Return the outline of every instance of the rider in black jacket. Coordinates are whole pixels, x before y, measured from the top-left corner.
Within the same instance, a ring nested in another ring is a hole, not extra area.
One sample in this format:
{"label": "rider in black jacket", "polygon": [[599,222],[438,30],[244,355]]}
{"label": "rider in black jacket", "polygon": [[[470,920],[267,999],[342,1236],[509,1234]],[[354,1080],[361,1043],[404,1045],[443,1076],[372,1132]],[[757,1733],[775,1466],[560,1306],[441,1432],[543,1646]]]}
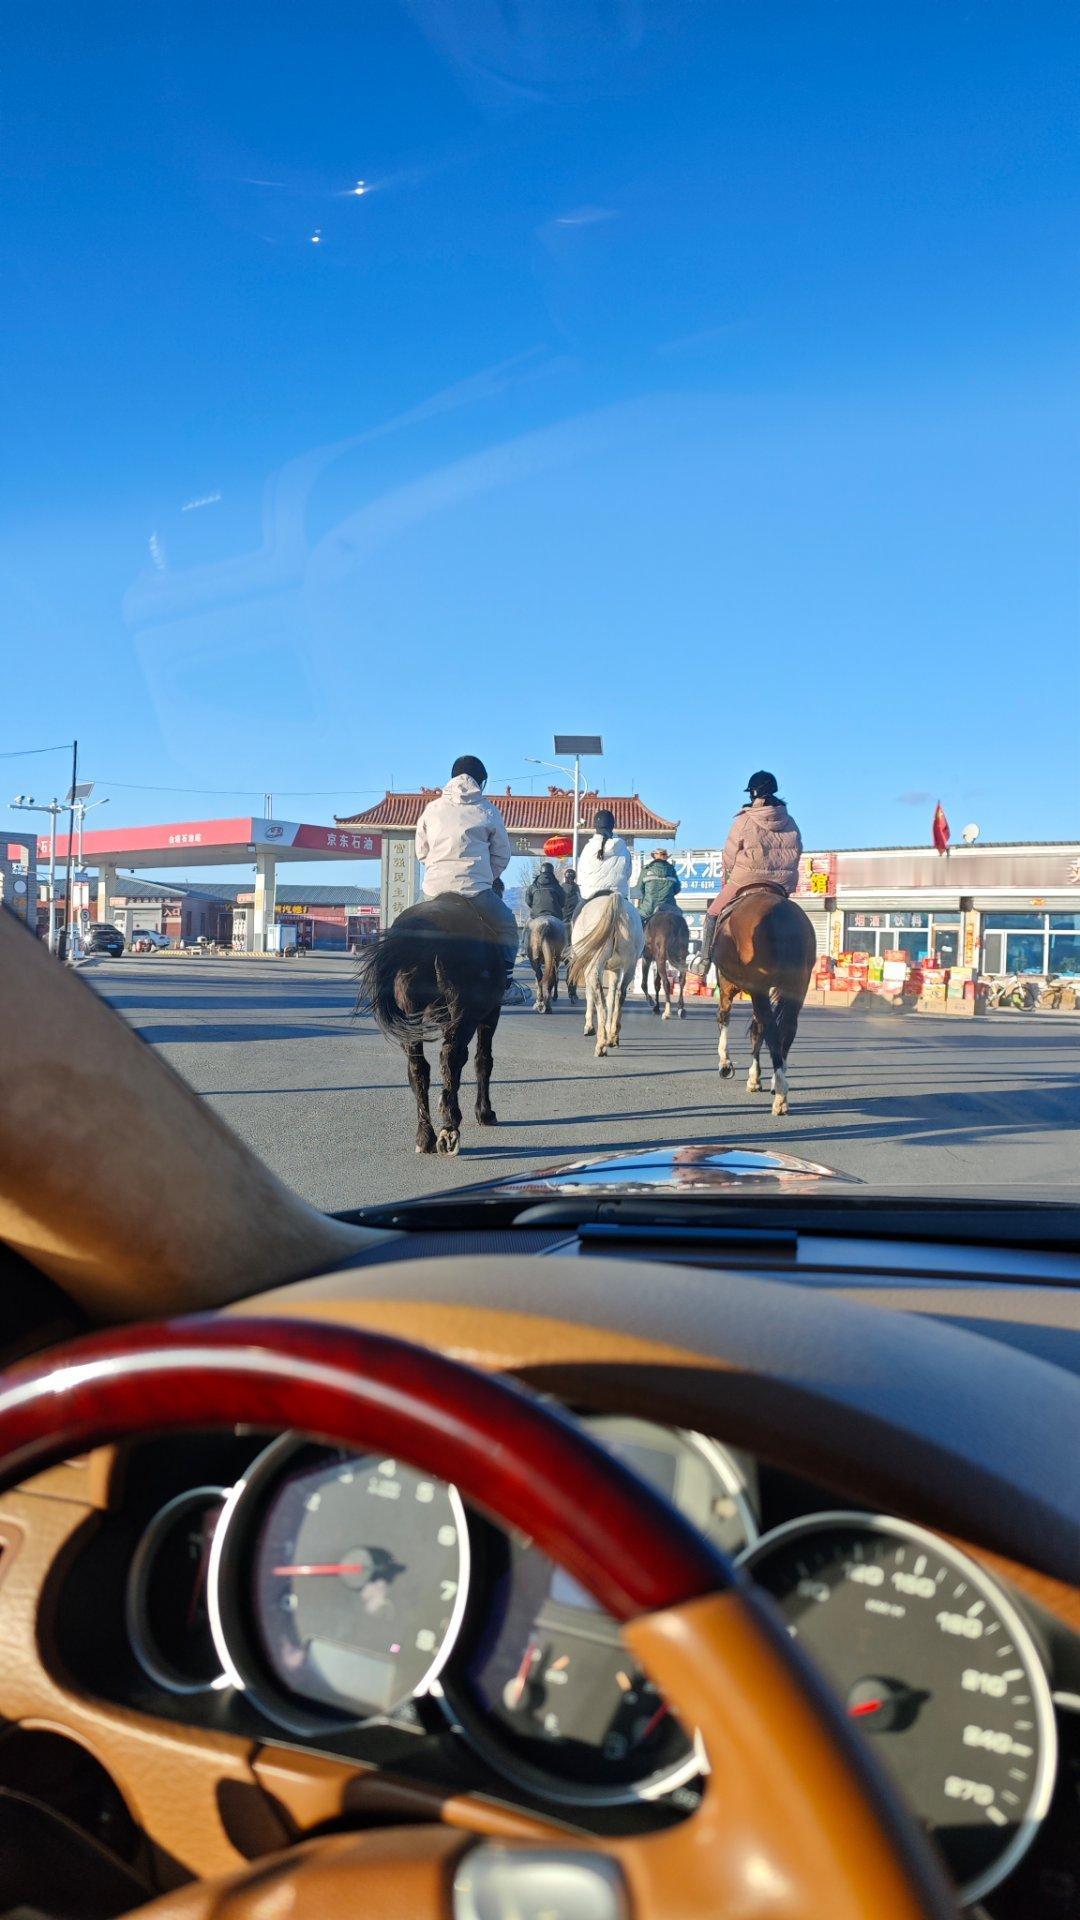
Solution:
{"label": "rider in black jacket", "polygon": [[540,867],[534,880],[525,892],[525,900],[531,916],[548,915],[562,920],[566,910],[566,897],[563,888],[555,876],[554,869],[550,862],[543,862]]}

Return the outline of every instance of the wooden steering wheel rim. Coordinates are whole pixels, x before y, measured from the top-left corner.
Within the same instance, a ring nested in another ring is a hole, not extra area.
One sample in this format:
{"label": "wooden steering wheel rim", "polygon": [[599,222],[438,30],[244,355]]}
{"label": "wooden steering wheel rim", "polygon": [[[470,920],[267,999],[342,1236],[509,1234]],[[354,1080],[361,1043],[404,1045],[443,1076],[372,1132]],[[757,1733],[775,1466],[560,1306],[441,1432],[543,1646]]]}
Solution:
{"label": "wooden steering wheel rim", "polygon": [[[712,1773],[700,1812],[680,1826],[603,1849],[619,1863],[635,1913],[693,1920],[730,1911],[784,1920],[820,1913],[844,1920],[944,1920],[957,1910],[929,1849],[832,1698],[816,1679],[768,1605],[669,1503],[567,1416],[514,1384],[389,1335],[280,1319],[200,1317],[134,1326],[82,1339],[0,1377],[0,1489],[86,1448],[138,1434],[242,1423],[273,1430],[296,1429],[331,1443],[391,1453],[456,1484],[464,1499],[504,1525],[519,1528],[587,1587],[621,1625],[629,1645],[682,1720],[700,1729]],[[327,1874],[345,1874],[353,1898],[365,1877],[370,1911],[409,1890],[410,1911],[445,1914],[445,1870],[462,1843],[406,1833],[313,1843],[282,1859],[279,1872],[296,1874],[293,1910],[326,1911]],[[254,1916],[267,1869],[263,1864],[214,1887],[215,1912]],[[169,1896],[161,1912],[196,1913],[207,1884]]]}

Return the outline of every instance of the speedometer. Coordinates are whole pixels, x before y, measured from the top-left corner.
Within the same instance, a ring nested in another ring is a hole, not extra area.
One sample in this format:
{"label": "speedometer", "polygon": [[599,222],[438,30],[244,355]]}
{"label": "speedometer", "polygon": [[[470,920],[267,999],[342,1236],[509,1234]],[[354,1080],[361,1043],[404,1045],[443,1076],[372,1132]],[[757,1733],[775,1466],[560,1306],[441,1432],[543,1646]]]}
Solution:
{"label": "speedometer", "polygon": [[1027,1849],[1051,1798],[1056,1762],[1055,1721],[1046,1673],[1030,1632],[1003,1592],[974,1562],[929,1532],[892,1518],[825,1512],[779,1527],[754,1545],[741,1562],[778,1603],[792,1632],[837,1689],[850,1717],[873,1742],[908,1802],[937,1843],[965,1901],[974,1901],[1000,1882]]}
{"label": "speedometer", "polygon": [[228,1503],[215,1540],[210,1589],[212,1625],[227,1675],[284,1727],[308,1734],[343,1716],[353,1720],[392,1713],[430,1688],[453,1647],[466,1604],[469,1563],[468,1533],[462,1504],[456,1490],[393,1459],[336,1452],[286,1436],[262,1453]]}

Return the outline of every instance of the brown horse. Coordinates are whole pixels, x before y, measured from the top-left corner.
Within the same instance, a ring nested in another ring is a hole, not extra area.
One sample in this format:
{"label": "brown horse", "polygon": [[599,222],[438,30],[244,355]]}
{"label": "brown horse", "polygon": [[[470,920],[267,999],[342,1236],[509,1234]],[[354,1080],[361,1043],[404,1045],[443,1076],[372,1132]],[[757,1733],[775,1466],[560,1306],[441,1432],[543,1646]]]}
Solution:
{"label": "brown horse", "polygon": [[527,953],[536,978],[536,997],[535,1008],[537,1012],[550,1013],[552,1003],[558,999],[559,966],[567,943],[566,929],[562,920],[552,915],[535,915],[527,924]]}
{"label": "brown horse", "polygon": [[773,1066],[773,1115],[781,1116],[789,1113],[786,1065],[816,958],[816,940],[809,920],[802,908],[779,889],[761,886],[739,893],[732,909],[713,934],[711,948],[706,946],[704,958],[717,967],[721,983],[719,1006],[719,1072],[724,1079],[735,1073],[728,1051],[728,1026],[732,1004],[739,990],[749,993],[753,1014],[749,1031],[752,1056],[746,1091],[761,1091],[760,1049],[765,1040]]}
{"label": "brown horse", "polygon": [[[398,1041],[407,1055],[409,1081],[417,1103],[416,1152],[457,1155],[460,1145],[461,1111],[457,1094],[471,1041],[475,1034],[476,1118],[481,1127],[497,1124],[490,1098],[493,1038],[517,953],[501,944],[499,933],[475,900],[446,892],[405,910],[361,958],[358,1011],[369,1011],[384,1034]],[[443,1083],[439,1109],[440,1129],[436,1136],[429,1110],[430,1067],[424,1053],[424,1038],[433,1028],[443,1033],[440,1061]]]}
{"label": "brown horse", "polygon": [[665,999],[663,1018],[670,1019],[672,1009],[672,991],[669,967],[678,977],[678,1018],[685,1018],[684,1000],[689,944],[689,927],[684,915],[676,908],[659,908],[645,924],[645,942],[642,960],[641,991],[649,998],[649,964],[655,965],[655,999],[651,1002],[654,1014],[660,1015],[660,992],[662,983]]}

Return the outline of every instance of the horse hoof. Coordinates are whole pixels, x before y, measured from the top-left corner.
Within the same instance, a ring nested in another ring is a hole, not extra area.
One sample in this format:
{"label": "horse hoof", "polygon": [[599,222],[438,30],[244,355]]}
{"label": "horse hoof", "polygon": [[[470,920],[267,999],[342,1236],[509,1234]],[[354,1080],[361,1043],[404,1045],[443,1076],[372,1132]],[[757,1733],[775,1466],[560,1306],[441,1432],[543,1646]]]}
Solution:
{"label": "horse hoof", "polygon": [[721,1079],[728,1079],[734,1077],[735,1069],[733,1063],[729,1062],[720,1065],[719,1071]]}
{"label": "horse hoof", "polygon": [[789,1109],[787,1098],[782,1095],[778,1094],[774,1096],[772,1104],[772,1112],[774,1117],[782,1117],[788,1115]]}
{"label": "horse hoof", "polygon": [[660,1010],[658,1006],[652,1006],[651,1010],[654,1015],[660,1015]]}
{"label": "horse hoof", "polygon": [[416,1155],[432,1154],[435,1150],[435,1136],[433,1131],[422,1138],[418,1138],[415,1147]]}
{"label": "horse hoof", "polygon": [[663,1020],[669,1020],[672,1016],[669,1008],[666,1008],[661,1016]]}
{"label": "horse hoof", "polygon": [[678,1018],[681,1020],[686,1018],[686,1012],[684,1008],[680,1008],[678,1011]]}
{"label": "horse hoof", "polygon": [[460,1146],[460,1131],[455,1128],[441,1128],[436,1140],[436,1150],[441,1155],[452,1157],[457,1156]]}
{"label": "horse hoof", "polygon": [[497,1125],[497,1117],[493,1109],[489,1109],[484,1112],[477,1111],[476,1116],[477,1124],[481,1126],[490,1127]]}
{"label": "horse hoof", "polygon": [[590,1026],[586,1025],[583,1030],[584,1037],[592,1037],[595,1033],[595,1028]]}
{"label": "horse hoof", "polygon": [[607,1053],[607,1047],[603,1045],[598,1044],[594,1051],[595,1057],[600,1058],[605,1057]]}

